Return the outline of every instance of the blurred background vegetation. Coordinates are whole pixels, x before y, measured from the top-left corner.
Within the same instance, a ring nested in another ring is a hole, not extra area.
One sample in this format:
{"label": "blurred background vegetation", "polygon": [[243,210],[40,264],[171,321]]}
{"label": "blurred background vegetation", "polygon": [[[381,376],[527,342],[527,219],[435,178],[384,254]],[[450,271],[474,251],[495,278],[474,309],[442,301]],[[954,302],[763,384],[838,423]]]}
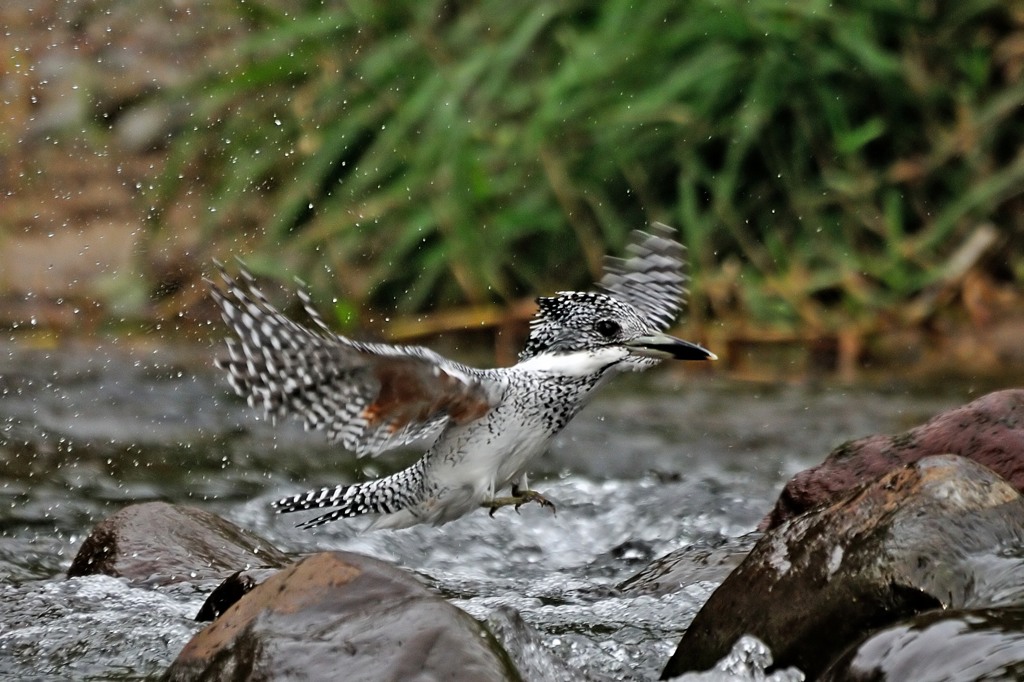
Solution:
{"label": "blurred background vegetation", "polygon": [[[136,0],[106,1],[52,11],[79,41],[111,47],[147,23],[157,28],[130,44],[156,62],[154,45],[164,46],[179,70],[165,79],[153,65],[135,89],[85,83],[80,122],[65,130],[44,128],[34,144],[88,149],[102,160],[125,153],[145,161],[118,175],[141,219],[132,240],[132,277],[113,271],[98,286],[111,311],[150,308],[165,317],[197,301],[209,258],[241,258],[262,275],[303,279],[343,326],[375,309],[415,322],[452,309],[471,312],[446,318],[459,325],[485,320],[536,293],[586,286],[599,274],[601,254],[620,250],[629,230],[656,219],[679,227],[692,255],[691,324],[699,335],[867,335],[882,329],[924,325],[951,305],[979,325],[991,317],[992,301],[1014,299],[1024,268],[1024,3],[981,0],[823,2],[696,0],[688,2],[424,2],[208,0],[154,11]],[[31,142],[3,137],[8,183],[23,194]],[[33,227],[27,218],[0,225],[10,235]],[[7,41],[8,77],[25,74],[11,65],[20,54]],[[32,104],[23,113],[29,124],[38,123]]]}

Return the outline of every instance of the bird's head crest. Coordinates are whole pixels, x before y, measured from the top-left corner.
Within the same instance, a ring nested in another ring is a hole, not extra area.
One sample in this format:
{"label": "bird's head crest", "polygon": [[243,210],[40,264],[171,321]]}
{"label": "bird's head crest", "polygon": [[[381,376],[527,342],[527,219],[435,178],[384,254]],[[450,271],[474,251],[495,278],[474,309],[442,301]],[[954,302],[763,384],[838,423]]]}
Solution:
{"label": "bird's head crest", "polygon": [[654,327],[631,305],[607,294],[591,292],[561,292],[554,296],[537,298],[538,310],[531,323],[530,335],[526,345],[520,356],[521,361],[542,353],[568,353],[608,346],[636,336],[655,331]]}

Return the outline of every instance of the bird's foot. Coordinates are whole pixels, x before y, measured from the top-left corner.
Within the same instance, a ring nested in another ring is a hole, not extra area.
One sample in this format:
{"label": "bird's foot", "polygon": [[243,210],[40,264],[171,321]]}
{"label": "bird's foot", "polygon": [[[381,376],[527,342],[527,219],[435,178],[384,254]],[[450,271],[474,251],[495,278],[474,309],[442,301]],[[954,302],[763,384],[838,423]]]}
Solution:
{"label": "bird's foot", "polygon": [[495,512],[500,508],[506,506],[513,506],[517,514],[522,505],[530,502],[534,502],[551,509],[553,514],[556,513],[556,506],[542,494],[532,490],[520,490],[513,485],[512,495],[504,497],[498,497],[482,502],[481,506],[489,509],[489,515],[493,517]]}

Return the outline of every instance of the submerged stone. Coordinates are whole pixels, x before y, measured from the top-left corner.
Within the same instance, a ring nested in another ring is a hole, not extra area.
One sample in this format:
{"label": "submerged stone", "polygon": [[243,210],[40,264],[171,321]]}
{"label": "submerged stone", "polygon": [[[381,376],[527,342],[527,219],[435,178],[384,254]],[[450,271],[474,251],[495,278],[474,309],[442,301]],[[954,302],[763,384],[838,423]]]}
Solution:
{"label": "submerged stone", "polygon": [[779,666],[796,666],[814,680],[846,647],[870,631],[935,608],[980,608],[1024,598],[1024,500],[1012,486],[978,463],[951,454],[926,458],[890,473],[827,508],[790,520],[766,534],[699,612],[664,670],[664,678],[709,667],[728,652],[731,644],[744,634],[754,635],[769,645]]}
{"label": "submerged stone", "polygon": [[954,680],[958,682],[1024,679],[1024,605],[1002,608],[941,611],[925,613],[873,634],[857,645],[847,650],[820,678],[821,682],[865,682],[883,680]]}
{"label": "submerged stone", "polygon": [[211,592],[195,617],[196,621],[204,622],[214,620],[250,591],[276,573],[280,569],[272,568],[259,568],[236,572],[227,578]]}
{"label": "submerged stone", "polygon": [[186,581],[194,582],[221,578],[240,570],[259,567],[279,567],[288,564],[289,558],[263,538],[211,513],[193,507],[173,505],[162,502],[151,502],[125,507],[96,525],[83,543],[67,572],[68,578],[100,574],[127,578],[133,582],[160,585]]}
{"label": "submerged stone", "polygon": [[292,679],[500,681],[521,679],[505,652],[484,627],[420,583],[412,574],[380,560],[345,552],[329,552],[312,555],[275,574],[252,590],[188,643],[165,674],[165,681],[234,679],[265,680]]}
{"label": "submerged stone", "polygon": [[922,425],[898,435],[875,435],[845,443],[834,449],[821,464],[799,473],[786,484],[773,509],[760,525],[760,530],[767,530],[812,508],[832,503],[856,487],[889,471],[927,456],[951,453],[972,459],[995,471],[1019,491],[1024,491],[1024,390],[1014,389],[991,393],[963,406],[941,413]]}
{"label": "submerged stone", "polygon": [[724,540],[713,545],[695,544],[671,552],[651,562],[639,572],[616,586],[622,593],[630,596],[643,595],[661,596],[677,592],[681,587],[701,581],[720,583],[730,572],[736,568],[747,554],[760,534],[751,533],[741,537]]}

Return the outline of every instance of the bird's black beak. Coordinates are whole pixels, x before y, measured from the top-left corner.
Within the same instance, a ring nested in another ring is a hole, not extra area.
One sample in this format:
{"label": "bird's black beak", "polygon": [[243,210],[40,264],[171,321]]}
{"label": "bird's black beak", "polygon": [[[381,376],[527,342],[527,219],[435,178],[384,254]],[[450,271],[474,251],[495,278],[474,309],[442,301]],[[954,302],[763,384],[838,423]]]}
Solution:
{"label": "bird's black beak", "polygon": [[625,344],[634,355],[659,359],[697,360],[716,360],[717,356],[701,346],[666,334],[657,333],[639,337],[626,342]]}

